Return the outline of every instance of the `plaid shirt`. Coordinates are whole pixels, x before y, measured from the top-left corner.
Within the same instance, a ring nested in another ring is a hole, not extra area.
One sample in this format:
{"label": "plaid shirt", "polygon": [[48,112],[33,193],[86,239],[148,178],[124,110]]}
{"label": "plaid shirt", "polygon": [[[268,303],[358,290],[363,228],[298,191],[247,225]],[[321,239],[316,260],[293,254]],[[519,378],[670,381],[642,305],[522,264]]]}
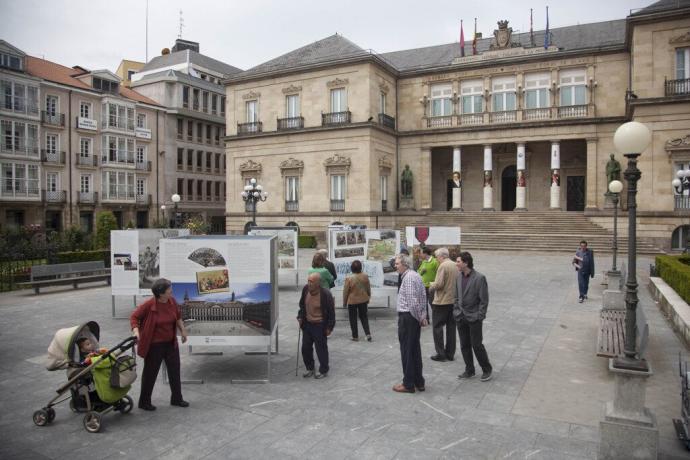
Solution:
{"label": "plaid shirt", "polygon": [[409,312],[416,319],[420,322],[426,318],[426,308],[427,300],[424,285],[422,279],[419,274],[409,269],[402,274],[402,280],[397,299],[397,312]]}

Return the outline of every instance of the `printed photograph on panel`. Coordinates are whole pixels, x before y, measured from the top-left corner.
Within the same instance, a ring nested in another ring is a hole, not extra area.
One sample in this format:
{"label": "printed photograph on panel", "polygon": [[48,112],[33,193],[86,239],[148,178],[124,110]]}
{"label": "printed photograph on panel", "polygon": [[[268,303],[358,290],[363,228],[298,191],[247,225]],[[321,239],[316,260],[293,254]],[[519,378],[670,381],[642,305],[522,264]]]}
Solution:
{"label": "printed photograph on panel", "polygon": [[229,292],[229,284],[228,269],[220,269],[218,270],[213,270],[198,272],[196,272],[198,292],[201,294],[206,294],[224,292]]}
{"label": "printed photograph on panel", "polygon": [[359,244],[364,244],[366,240],[365,235],[365,230],[359,230],[355,232],[356,238],[356,243]]}
{"label": "printed photograph on panel", "polygon": [[346,232],[346,239],[347,245],[352,245],[357,244],[357,239],[354,231],[350,231]]}
{"label": "printed photograph on panel", "polygon": [[369,239],[367,246],[367,259],[372,260],[379,261],[387,264],[390,259],[396,256],[396,239]]}
{"label": "printed photograph on panel", "polygon": [[294,269],[295,267],[294,260],[291,258],[283,258],[279,259],[279,268],[282,269]]}
{"label": "printed photograph on panel", "polygon": [[336,246],[343,246],[347,245],[347,241],[346,234],[345,232],[338,232],[334,235],[336,235]]}
{"label": "printed photograph on panel", "polygon": [[351,248],[336,249],[334,254],[336,259],[351,257],[358,257],[364,255],[364,247],[355,247]]}
{"label": "printed photograph on panel", "polygon": [[159,240],[163,238],[173,238],[184,235],[188,235],[189,231],[185,229],[143,229],[138,231],[139,253],[139,289],[150,289],[155,281],[160,278],[160,257]]}
{"label": "printed photograph on panel", "polygon": [[278,257],[294,257],[295,253],[295,245],[294,230],[289,232],[282,232],[278,233],[278,238],[277,242],[278,246]]}

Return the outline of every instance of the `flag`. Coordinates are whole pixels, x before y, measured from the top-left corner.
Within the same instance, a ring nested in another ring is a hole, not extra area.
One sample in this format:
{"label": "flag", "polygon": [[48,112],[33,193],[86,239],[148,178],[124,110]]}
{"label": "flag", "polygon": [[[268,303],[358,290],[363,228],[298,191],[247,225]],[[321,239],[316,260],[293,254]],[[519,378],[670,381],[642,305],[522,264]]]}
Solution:
{"label": "flag", "polygon": [[472,54],[475,55],[477,54],[477,20],[478,19],[474,18],[474,36],[472,44]]}
{"label": "flag", "polygon": [[461,55],[461,57],[465,57],[464,40],[463,22],[461,19],[460,43]]}
{"label": "flag", "polygon": [[530,44],[533,48],[535,46],[533,30],[533,10],[534,9],[530,8]]}
{"label": "flag", "polygon": [[550,42],[549,22],[548,9],[548,5],[546,8],[546,27],[544,39],[544,49],[548,49]]}

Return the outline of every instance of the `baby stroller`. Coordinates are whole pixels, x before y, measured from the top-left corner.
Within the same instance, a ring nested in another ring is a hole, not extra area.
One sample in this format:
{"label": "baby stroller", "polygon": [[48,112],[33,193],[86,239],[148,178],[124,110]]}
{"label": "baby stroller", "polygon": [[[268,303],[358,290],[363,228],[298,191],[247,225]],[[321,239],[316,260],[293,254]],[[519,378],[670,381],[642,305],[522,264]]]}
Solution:
{"label": "baby stroller", "polygon": [[49,362],[46,368],[51,371],[67,369],[67,382],[57,389],[57,396],[48,402],[46,406],[34,412],[33,421],[38,426],[44,426],[52,422],[55,417],[54,406],[69,399],[70,409],[74,412],[85,412],[83,423],[85,429],[92,434],[101,430],[103,415],[115,409],[123,414],[130,412],[133,407],[133,400],[127,394],[136,377],[136,361],[134,355],[123,355],[126,350],[133,349],[136,342],[136,337],[129,337],[111,349],[92,356],[89,360],[82,362],[77,341],[87,337],[97,350],[100,333],[100,326],[92,321],[82,325],[58,330],[55,335],[48,349]]}

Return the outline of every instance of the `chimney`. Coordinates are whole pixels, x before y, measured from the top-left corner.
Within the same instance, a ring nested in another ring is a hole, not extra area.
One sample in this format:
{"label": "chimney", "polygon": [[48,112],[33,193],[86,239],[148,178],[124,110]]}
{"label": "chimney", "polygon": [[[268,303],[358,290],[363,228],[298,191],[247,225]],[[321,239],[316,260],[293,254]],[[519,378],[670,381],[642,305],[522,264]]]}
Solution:
{"label": "chimney", "polygon": [[188,49],[199,53],[200,51],[199,43],[187,40],[177,39],[172,49],[172,52],[176,52],[181,51]]}

